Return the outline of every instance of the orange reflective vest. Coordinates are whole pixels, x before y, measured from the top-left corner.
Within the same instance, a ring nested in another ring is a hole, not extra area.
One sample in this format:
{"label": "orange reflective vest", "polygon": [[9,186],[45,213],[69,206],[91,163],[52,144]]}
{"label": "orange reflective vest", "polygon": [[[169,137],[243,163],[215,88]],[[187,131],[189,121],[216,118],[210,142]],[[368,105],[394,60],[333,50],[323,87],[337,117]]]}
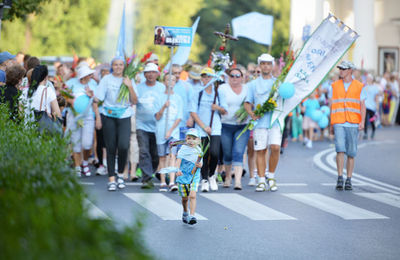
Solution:
{"label": "orange reflective vest", "polygon": [[332,95],[331,118],[331,124],[341,124],[347,122],[357,124],[361,122],[361,104],[360,97],[363,86],[363,84],[357,80],[353,80],[348,88],[347,93],[345,90],[343,80],[338,80],[332,84]]}

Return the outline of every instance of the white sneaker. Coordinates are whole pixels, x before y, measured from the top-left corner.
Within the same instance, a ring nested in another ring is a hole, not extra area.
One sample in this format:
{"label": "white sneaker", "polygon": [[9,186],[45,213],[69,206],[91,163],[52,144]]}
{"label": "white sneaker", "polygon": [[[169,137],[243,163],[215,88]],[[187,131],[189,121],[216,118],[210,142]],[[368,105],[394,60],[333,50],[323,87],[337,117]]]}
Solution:
{"label": "white sneaker", "polygon": [[269,190],[275,192],[273,191],[277,191],[278,189],[278,188],[276,184],[276,180],[272,178],[269,178],[268,180]]}
{"label": "white sneaker", "polygon": [[202,181],[201,179],[201,191],[204,192],[208,192],[209,190],[209,184],[207,180],[203,179]]}
{"label": "white sneaker", "polygon": [[310,149],[312,148],[312,141],[310,140],[308,140],[307,144],[306,142],[306,147]]}
{"label": "white sneaker", "polygon": [[75,167],[75,171],[78,178],[82,177],[81,176],[81,167],[79,166],[80,167]]}
{"label": "white sneaker", "polygon": [[108,185],[108,191],[115,191],[117,188],[117,184],[114,182],[109,182]]}
{"label": "white sneaker", "polygon": [[88,177],[91,176],[91,171],[90,173],[89,165],[83,165],[82,170],[83,175]]}
{"label": "white sneaker", "polygon": [[249,186],[256,186],[256,180],[253,176],[253,178],[250,178],[248,185]]}
{"label": "white sneaker", "polygon": [[102,165],[100,165],[98,169],[96,171],[96,175],[103,175],[101,176],[107,175],[107,173],[106,168]]}
{"label": "white sneaker", "polygon": [[216,191],[218,190],[218,186],[216,180],[216,174],[215,174],[210,177],[209,178],[209,184],[211,191]]}
{"label": "white sneaker", "polygon": [[267,184],[265,182],[261,182],[259,183],[258,183],[256,188],[255,191],[258,192],[262,192],[266,191]]}

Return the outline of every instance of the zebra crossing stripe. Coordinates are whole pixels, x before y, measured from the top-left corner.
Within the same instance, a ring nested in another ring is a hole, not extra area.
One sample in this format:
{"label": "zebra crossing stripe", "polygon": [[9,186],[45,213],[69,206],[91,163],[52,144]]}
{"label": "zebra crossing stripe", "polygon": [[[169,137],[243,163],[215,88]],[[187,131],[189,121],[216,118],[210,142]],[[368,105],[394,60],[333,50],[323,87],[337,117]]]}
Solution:
{"label": "zebra crossing stripe", "polygon": [[[182,212],[183,212],[181,204],[173,200],[162,194],[158,193],[124,193],[125,196],[134,201],[151,212],[159,217],[164,220],[181,220],[182,216]],[[199,220],[207,220],[207,218],[197,213],[196,213],[195,217]]]}
{"label": "zebra crossing stripe", "polygon": [[285,196],[303,203],[321,210],[335,215],[347,220],[366,219],[388,219],[388,217],[381,215],[377,213],[360,208],[352,205],[329,197],[321,194],[315,193],[289,193],[287,194],[282,194]]}
{"label": "zebra crossing stripe", "polygon": [[390,193],[353,193],[359,196],[374,200],[394,207],[400,208],[400,196],[397,196]]}
{"label": "zebra crossing stripe", "polygon": [[90,200],[86,199],[84,201],[85,206],[88,207],[88,212],[89,216],[93,219],[102,218],[109,218],[103,211],[93,204]]}
{"label": "zebra crossing stripe", "polygon": [[290,216],[270,208],[264,205],[254,201],[235,193],[225,193],[213,194],[202,194],[200,195],[227,208],[237,213],[247,217],[253,220],[296,220],[296,218]]}

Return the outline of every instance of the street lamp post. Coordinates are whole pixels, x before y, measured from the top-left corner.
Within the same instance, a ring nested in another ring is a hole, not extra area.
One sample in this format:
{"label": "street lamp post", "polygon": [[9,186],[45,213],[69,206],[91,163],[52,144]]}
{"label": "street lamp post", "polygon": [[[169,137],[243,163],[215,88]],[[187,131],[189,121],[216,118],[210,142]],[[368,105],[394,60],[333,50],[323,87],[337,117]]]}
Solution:
{"label": "street lamp post", "polygon": [[1,3],[0,4],[0,41],[1,39],[1,29],[3,14],[3,10],[6,9],[10,9],[12,5],[12,0],[5,0]]}

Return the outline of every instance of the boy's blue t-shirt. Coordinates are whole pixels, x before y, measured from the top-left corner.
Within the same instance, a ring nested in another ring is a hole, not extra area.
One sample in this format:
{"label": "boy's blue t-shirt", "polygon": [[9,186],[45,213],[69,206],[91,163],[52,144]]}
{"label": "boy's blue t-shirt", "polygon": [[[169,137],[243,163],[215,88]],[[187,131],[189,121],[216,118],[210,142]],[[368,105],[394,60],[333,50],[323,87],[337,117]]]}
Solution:
{"label": "boy's blue t-shirt", "polygon": [[[87,95],[86,94],[86,85],[81,84],[78,78],[71,78],[65,83],[69,89],[71,89],[72,92],[75,97],[77,97],[83,94]],[[93,92],[96,91],[97,84],[95,80],[91,79],[87,85]],[[92,106],[90,106],[88,113],[88,115],[92,115],[94,117],[95,115]]]}
{"label": "boy's blue t-shirt", "polygon": [[[254,105],[254,111],[257,105],[263,105],[267,100],[272,89],[273,84],[276,79],[272,77],[272,78],[264,80],[261,76],[248,83],[247,82],[248,91],[246,96],[245,101]],[[255,129],[260,128],[266,129],[271,128],[270,124],[272,112],[264,113],[264,116],[258,120]]]}
{"label": "boy's blue t-shirt", "polygon": [[138,101],[136,109],[136,129],[143,130],[143,131],[155,133],[156,129],[156,122],[154,114],[157,112],[156,109],[155,104],[160,94],[165,92],[165,86],[157,80],[155,85],[151,87],[147,86],[146,82],[137,85],[137,92]]}
{"label": "boy's blue t-shirt", "polygon": [[201,150],[199,146],[193,148],[187,145],[182,145],[181,149],[178,151],[177,158],[181,159],[181,163],[180,168],[182,175],[176,178],[176,182],[182,184],[190,184],[192,183],[192,179],[193,177],[193,182],[199,182],[200,180],[200,173],[201,169],[199,168],[196,170],[194,178],[191,172],[195,166],[198,157],[201,152]]}
{"label": "boy's blue t-shirt", "polygon": [[[163,144],[167,142],[165,138],[165,129],[169,130],[173,125],[177,119],[183,119],[183,109],[181,97],[177,94],[173,93],[175,94],[170,95],[170,104],[169,109],[166,108],[160,120],[156,120],[156,132],[155,130],[156,138],[156,144]],[[168,95],[164,93],[160,93],[158,97],[155,102],[155,109],[156,113],[159,112],[166,102],[168,98]],[[179,139],[180,135],[179,129],[179,125],[172,131],[171,137],[177,140]],[[166,129],[166,119],[167,109],[168,111],[168,126]]]}

